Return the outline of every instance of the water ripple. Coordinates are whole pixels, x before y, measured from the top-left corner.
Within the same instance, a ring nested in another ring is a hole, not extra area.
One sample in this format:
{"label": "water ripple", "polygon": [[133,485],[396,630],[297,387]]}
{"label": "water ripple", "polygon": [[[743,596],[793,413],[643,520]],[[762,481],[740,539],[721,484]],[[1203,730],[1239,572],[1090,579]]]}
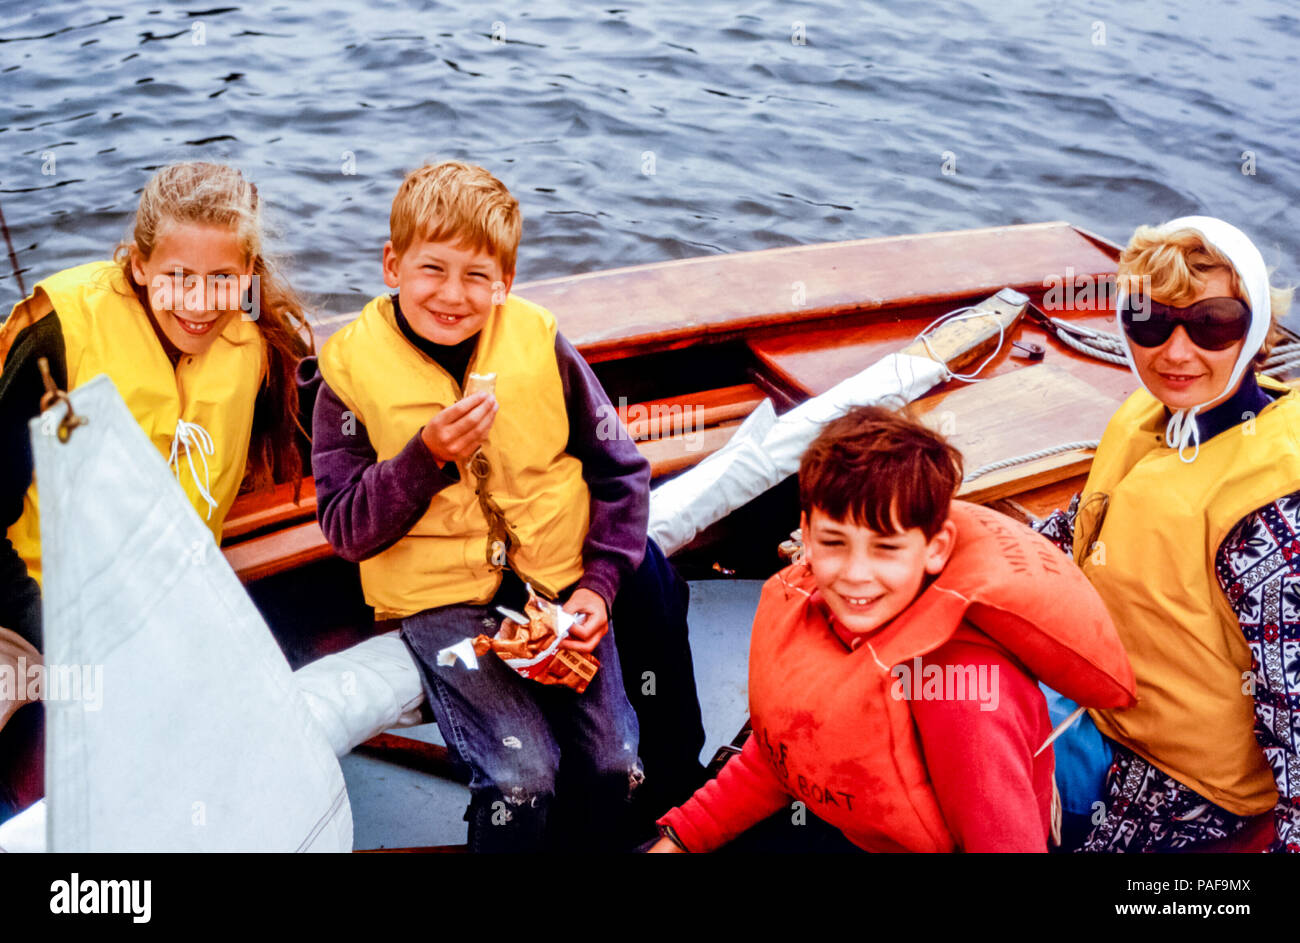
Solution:
{"label": "water ripple", "polygon": [[[1136,225],[1192,211],[1220,215],[1246,228],[1284,278],[1297,279],[1300,111],[1287,78],[1295,72],[1300,23],[1289,0],[1247,0],[1204,11],[1171,1],[1093,0],[1083,12],[1064,2],[894,4],[756,3],[745,14],[685,0],[625,7],[538,2],[519,12],[494,12],[465,0],[285,3],[181,9],[123,0],[109,16],[78,0],[11,6],[0,12],[0,140],[7,146],[0,195],[27,280],[106,254],[127,228],[135,196],[152,170],[170,160],[200,157],[238,163],[260,185],[288,272],[330,314],[383,289],[379,262],[392,194],[405,171],[428,159],[476,160],[503,177],[521,201],[525,218],[520,280],[726,251],[1062,218],[1123,242]],[[0,268],[4,309],[16,295],[12,274]]]}

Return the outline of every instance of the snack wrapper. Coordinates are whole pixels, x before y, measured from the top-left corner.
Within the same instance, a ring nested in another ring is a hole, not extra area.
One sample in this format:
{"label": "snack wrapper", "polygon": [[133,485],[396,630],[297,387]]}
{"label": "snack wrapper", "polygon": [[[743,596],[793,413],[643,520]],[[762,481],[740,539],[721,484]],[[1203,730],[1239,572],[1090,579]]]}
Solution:
{"label": "snack wrapper", "polygon": [[577,620],[555,603],[539,598],[529,585],[529,600],[523,614],[501,609],[505,617],[495,637],[480,635],[445,648],[438,653],[437,659],[439,666],[451,666],[459,659],[471,670],[477,670],[477,659],[492,651],[521,676],[545,684],[561,684],[583,693],[601,665],[594,655],[559,648]]}

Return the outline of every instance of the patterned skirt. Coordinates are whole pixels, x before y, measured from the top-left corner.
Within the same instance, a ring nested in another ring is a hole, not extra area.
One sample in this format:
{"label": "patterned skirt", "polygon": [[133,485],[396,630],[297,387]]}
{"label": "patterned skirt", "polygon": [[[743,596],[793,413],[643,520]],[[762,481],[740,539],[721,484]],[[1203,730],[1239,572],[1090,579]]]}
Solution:
{"label": "patterned skirt", "polygon": [[1085,852],[1131,853],[1182,851],[1223,839],[1239,832],[1249,820],[1226,811],[1163,772],[1123,746],[1115,743],[1115,755],[1107,778],[1104,815],[1079,850]]}

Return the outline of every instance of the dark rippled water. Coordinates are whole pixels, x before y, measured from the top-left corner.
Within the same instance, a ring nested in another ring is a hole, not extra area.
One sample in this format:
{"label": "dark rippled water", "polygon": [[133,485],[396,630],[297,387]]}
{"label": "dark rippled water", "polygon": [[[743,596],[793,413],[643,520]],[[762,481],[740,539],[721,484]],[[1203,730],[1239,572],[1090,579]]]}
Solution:
{"label": "dark rippled water", "polygon": [[[336,2],[208,7],[127,0],[111,5],[8,2],[0,10],[0,199],[27,284],[68,265],[105,256],[126,229],[139,189],[153,169],[171,160],[200,157],[235,162],[254,178],[274,209],[280,248],[293,281],[327,312],[343,311],[382,289],[378,262],[390,200],[404,172],[427,159],[458,157],[482,163],[503,178],[522,201],[526,223],[519,278],[532,279],[672,258],[864,237],[1063,218],[1124,242],[1135,225],[1196,211],[1221,216],[1247,229],[1285,279],[1298,278],[1295,200],[1300,184],[1300,110],[1297,106],[1300,11],[1294,0],[1243,0],[1205,4],[1108,0],[834,4],[661,2],[590,5],[541,0],[515,10],[472,3]],[[19,294],[9,264],[0,256],[0,302],[6,310]]]}

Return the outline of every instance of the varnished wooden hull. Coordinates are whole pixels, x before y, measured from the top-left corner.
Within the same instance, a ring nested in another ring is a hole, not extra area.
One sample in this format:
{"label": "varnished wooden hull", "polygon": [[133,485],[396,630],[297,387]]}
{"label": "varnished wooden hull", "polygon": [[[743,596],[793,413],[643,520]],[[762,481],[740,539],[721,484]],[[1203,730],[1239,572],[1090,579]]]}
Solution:
{"label": "varnished wooden hull", "polygon": [[[1114,330],[1113,317],[1096,291],[1115,271],[1120,247],[1066,223],[1055,222],[815,245],[668,262],[520,284],[515,292],[552,310],[565,334],[584,355],[635,431],[658,476],[675,473],[723,444],[746,413],[767,395],[780,412],[825,390],[911,342],[934,318],[1012,286],[1055,316],[1100,329]],[[1077,354],[1025,317],[978,374],[987,382],[971,386],[951,379],[913,407],[963,449],[968,469],[1074,440],[1098,439],[1112,410],[1138,385],[1130,370]],[[271,493],[242,496],[227,522],[223,551],[284,633],[302,636],[307,649],[332,648],[328,625],[285,627],[285,620],[314,622],[317,616],[346,628],[338,643],[352,637],[357,619],[364,621],[353,568],[335,559],[315,520],[315,493],[309,481],[296,505],[286,485]],[[796,492],[789,481],[710,528],[673,559],[691,579],[724,573],[764,578],[780,565],[775,546],[797,523]],[[974,479],[961,495],[1019,514],[1043,515],[1065,504],[1085,478],[1091,453],[1075,450]],[[1011,341],[1040,345],[1046,351],[1040,364],[1023,359]],[[340,314],[317,322],[319,341],[352,317]],[[319,610],[308,620],[294,620],[293,611]]]}

